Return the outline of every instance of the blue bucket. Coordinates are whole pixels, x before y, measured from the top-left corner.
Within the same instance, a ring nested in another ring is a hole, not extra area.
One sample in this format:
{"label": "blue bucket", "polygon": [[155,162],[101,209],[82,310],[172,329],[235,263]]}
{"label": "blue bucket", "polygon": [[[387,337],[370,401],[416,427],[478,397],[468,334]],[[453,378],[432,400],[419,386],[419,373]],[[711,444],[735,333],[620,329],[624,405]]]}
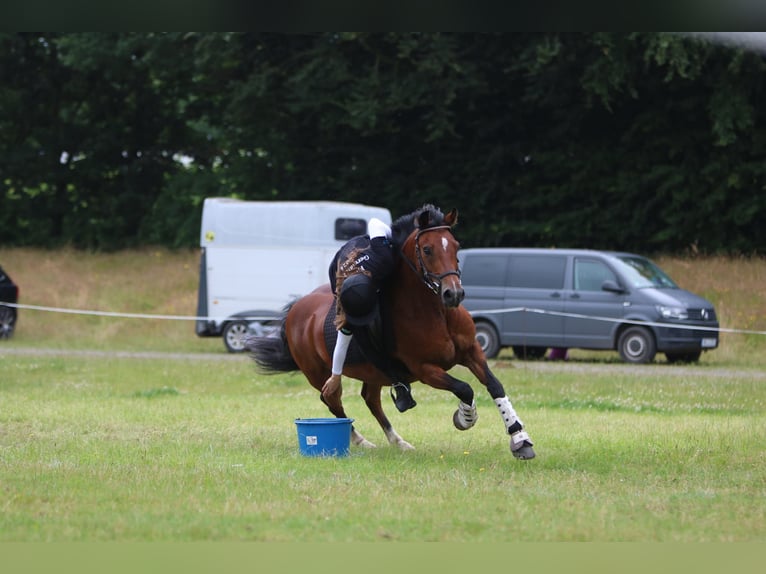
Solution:
{"label": "blue bucket", "polygon": [[352,419],[346,418],[324,418],[302,419],[295,419],[297,430],[300,452],[303,456],[347,456],[349,452]]}

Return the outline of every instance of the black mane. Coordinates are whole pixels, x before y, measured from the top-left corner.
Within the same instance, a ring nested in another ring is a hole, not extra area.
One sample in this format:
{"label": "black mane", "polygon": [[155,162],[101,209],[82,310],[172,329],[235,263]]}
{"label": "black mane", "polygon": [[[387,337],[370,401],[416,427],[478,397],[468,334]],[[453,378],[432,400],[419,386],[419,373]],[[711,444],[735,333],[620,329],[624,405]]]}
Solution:
{"label": "black mane", "polygon": [[398,217],[392,224],[392,241],[394,245],[400,248],[409,235],[418,227],[417,223],[424,212],[428,212],[428,219],[426,225],[422,227],[424,229],[444,225],[444,215],[440,209],[431,204],[426,204],[408,214]]}

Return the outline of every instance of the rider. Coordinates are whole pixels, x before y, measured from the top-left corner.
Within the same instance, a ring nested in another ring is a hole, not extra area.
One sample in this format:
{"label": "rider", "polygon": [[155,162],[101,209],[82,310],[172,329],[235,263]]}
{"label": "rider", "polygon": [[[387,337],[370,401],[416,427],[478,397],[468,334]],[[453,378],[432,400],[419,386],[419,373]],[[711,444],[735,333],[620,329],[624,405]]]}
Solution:
{"label": "rider", "polygon": [[[372,323],[378,313],[378,298],[383,284],[394,272],[396,264],[396,252],[391,240],[392,230],[387,224],[377,218],[372,218],[368,224],[368,234],[352,238],[338,250],[330,266],[329,271],[330,284],[336,299],[336,317],[337,339],[333,354],[331,374],[322,387],[321,392],[323,396],[331,395],[340,388],[342,371],[354,328],[362,328]],[[414,407],[415,403],[409,393],[409,384],[394,382],[399,396],[394,401],[400,412]]]}

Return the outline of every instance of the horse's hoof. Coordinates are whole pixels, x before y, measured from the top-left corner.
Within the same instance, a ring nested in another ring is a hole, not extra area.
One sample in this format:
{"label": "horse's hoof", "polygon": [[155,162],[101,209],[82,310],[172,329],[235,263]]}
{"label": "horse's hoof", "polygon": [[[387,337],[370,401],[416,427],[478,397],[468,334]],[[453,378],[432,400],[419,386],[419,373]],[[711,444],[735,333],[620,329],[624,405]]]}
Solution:
{"label": "horse's hoof", "polygon": [[368,440],[360,434],[353,431],[351,441],[354,445],[370,449],[377,448],[376,445]]}
{"label": "horse's hoof", "polygon": [[397,445],[401,451],[407,451],[416,450],[414,449],[416,448],[406,441],[403,440],[397,443]]}
{"label": "horse's hoof", "polygon": [[513,455],[517,458],[523,460],[531,459],[535,457],[535,453],[532,447],[533,443],[526,431],[522,429],[523,430],[518,430],[511,435],[510,448]]}
{"label": "horse's hoof", "polygon": [[472,427],[470,426],[463,426],[459,415],[459,411],[457,409],[453,414],[453,424],[457,429],[462,431],[467,430]]}
{"label": "horse's hoof", "polygon": [[521,460],[529,460],[535,458],[536,454],[534,450],[531,445],[525,443],[525,445],[516,450],[511,451],[514,457]]}
{"label": "horse's hoof", "polygon": [[478,418],[478,413],[476,409],[475,404],[469,405],[461,402],[458,407],[458,408],[453,414],[453,424],[457,429],[462,431],[470,429],[475,425]]}

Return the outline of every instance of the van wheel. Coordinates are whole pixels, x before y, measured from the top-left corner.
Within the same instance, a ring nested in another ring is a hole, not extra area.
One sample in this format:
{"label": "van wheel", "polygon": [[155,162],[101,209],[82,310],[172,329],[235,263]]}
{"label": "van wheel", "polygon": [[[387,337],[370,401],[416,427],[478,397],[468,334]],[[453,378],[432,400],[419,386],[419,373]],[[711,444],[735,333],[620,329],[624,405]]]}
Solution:
{"label": "van wheel", "polygon": [[639,326],[632,326],[625,329],[619,337],[618,346],[618,350],[621,357],[625,362],[634,363],[647,363],[652,362],[656,354],[656,344],[653,335],[647,328]]}
{"label": "van wheel", "polygon": [[531,346],[517,345],[512,347],[515,356],[522,360],[529,360],[540,359],[544,357],[548,349],[545,347]]}
{"label": "van wheel", "polygon": [[222,334],[224,343],[228,351],[233,353],[237,353],[245,351],[245,341],[248,331],[248,324],[243,321],[234,321],[226,324]]}
{"label": "van wheel", "polygon": [[701,351],[695,351],[697,352],[679,353],[665,353],[668,363],[694,363],[699,361],[701,355]]}
{"label": "van wheel", "polygon": [[479,343],[487,359],[488,358],[493,358],[497,356],[500,350],[499,338],[495,329],[491,324],[484,322],[478,322],[476,325],[476,339]]}

